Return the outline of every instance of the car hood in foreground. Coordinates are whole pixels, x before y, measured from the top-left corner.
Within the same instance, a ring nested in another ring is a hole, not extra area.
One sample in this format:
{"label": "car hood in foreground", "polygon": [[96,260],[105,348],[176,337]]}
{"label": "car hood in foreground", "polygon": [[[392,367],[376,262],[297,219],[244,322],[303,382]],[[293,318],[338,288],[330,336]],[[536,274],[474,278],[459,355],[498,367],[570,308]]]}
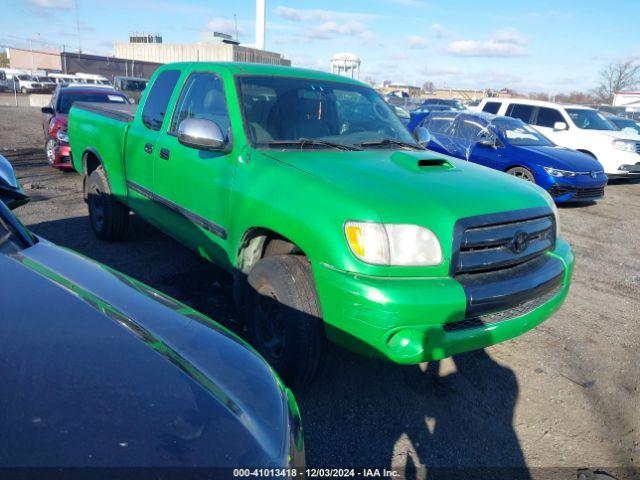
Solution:
{"label": "car hood in foreground", "polygon": [[527,152],[531,155],[528,160],[542,166],[549,166],[554,168],[577,172],[603,171],[602,165],[594,158],[587,154],[573,150],[557,146],[531,146],[529,147],[517,147],[517,150],[523,150]]}
{"label": "car hood in foreground", "polygon": [[203,315],[142,284],[65,249],[44,241],[13,255],[0,255],[1,313],[0,360],[3,388],[0,394],[3,436],[10,439],[0,453],[0,466],[119,467],[198,467],[287,465],[290,446],[289,431],[293,423],[286,391],[265,361],[237,337]]}

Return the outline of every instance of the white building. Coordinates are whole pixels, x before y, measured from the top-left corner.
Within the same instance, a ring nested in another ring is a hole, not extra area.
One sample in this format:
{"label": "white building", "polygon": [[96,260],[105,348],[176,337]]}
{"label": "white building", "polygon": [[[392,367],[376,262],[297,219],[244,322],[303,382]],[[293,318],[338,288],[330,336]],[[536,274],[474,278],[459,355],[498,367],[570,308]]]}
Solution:
{"label": "white building", "polygon": [[613,101],[613,106],[626,107],[627,111],[640,111],[640,91],[627,91],[625,92],[619,92],[615,93]]}
{"label": "white building", "polygon": [[359,79],[360,75],[360,69],[361,61],[359,57],[352,53],[336,53],[331,59],[331,71],[336,74],[354,79]]}

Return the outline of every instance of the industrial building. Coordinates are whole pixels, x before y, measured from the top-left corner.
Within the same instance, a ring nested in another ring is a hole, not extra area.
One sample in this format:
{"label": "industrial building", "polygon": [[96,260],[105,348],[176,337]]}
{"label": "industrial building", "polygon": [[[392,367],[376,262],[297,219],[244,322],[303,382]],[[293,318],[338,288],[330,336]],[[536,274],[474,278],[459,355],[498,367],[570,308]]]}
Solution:
{"label": "industrial building", "polygon": [[189,61],[213,61],[246,62],[291,66],[290,60],[284,58],[281,54],[247,46],[241,45],[230,36],[219,32],[204,34],[200,42],[195,44],[173,44],[158,42],[131,42],[126,43],[120,42],[114,44],[114,57],[131,60],[158,63],[165,63]]}

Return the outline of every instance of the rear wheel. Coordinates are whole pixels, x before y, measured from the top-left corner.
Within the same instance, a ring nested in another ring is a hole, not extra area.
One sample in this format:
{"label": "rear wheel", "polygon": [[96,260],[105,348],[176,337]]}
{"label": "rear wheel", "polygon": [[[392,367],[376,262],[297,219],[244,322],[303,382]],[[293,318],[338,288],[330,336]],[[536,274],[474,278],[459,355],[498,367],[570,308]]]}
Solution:
{"label": "rear wheel", "polygon": [[22,87],[21,89],[21,93],[26,95],[28,92],[26,88],[27,87]]}
{"label": "rear wheel", "polygon": [[95,234],[100,238],[106,240],[117,240],[123,238],[127,231],[129,220],[129,209],[118,201],[111,193],[107,178],[102,166],[100,166],[93,171],[85,181],[85,195],[87,199],[91,226]]}
{"label": "rear wheel", "polygon": [[532,172],[528,168],[517,166],[519,167],[512,167],[505,172],[507,173],[532,183],[536,183],[535,178]]}
{"label": "rear wheel", "polygon": [[309,263],[305,256],[294,255],[277,255],[264,258],[255,265],[248,276],[249,290],[249,300],[246,315],[247,327],[255,347],[281,375],[287,384],[301,386],[310,383],[317,375],[324,364],[326,348],[326,337],[317,294]]}

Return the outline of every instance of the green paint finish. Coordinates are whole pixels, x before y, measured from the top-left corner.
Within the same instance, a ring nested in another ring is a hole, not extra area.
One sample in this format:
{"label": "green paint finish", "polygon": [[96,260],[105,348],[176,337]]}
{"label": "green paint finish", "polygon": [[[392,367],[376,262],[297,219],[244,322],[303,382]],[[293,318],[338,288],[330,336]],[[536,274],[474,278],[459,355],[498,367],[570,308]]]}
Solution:
{"label": "green paint finish", "polygon": [[[464,318],[466,299],[462,286],[449,275],[455,222],[462,218],[539,207],[554,209],[553,201],[542,189],[500,172],[431,152],[388,148],[347,151],[331,149],[294,149],[258,148],[249,141],[242,115],[238,78],[247,75],[274,76],[336,82],[364,87],[360,82],[310,70],[235,63],[186,63],[161,66],[141,98],[140,107],[130,123],[77,108],[71,110],[69,132],[76,170],[84,174],[83,153],[97,153],[107,173],[113,194],[143,217],[206,258],[231,271],[241,268],[239,254],[249,233],[261,228],[282,235],[297,245],[310,258],[329,337],[357,351],[379,355],[399,363],[415,363],[489,345],[517,336],[545,320],[559,307],[568,291],[573,258],[567,244],[559,239],[554,252],[566,265],[563,287],[559,295],[526,315],[487,328],[445,333],[441,324]],[[369,265],[353,256],[344,237],[344,224],[348,220],[416,224],[432,230],[440,241],[444,259],[440,266],[408,267]],[[211,72],[223,83],[230,126],[230,146],[226,152],[207,152],[185,147],[168,129],[185,80],[195,72]],[[169,69],[181,71],[160,131],[151,131],[142,123],[141,112],[158,76]],[[226,230],[223,238],[126,186],[129,181]],[[444,165],[421,166],[420,160],[445,159]],[[162,147],[172,152],[169,161],[158,157]],[[152,155],[143,152],[146,143],[154,144]]]}

